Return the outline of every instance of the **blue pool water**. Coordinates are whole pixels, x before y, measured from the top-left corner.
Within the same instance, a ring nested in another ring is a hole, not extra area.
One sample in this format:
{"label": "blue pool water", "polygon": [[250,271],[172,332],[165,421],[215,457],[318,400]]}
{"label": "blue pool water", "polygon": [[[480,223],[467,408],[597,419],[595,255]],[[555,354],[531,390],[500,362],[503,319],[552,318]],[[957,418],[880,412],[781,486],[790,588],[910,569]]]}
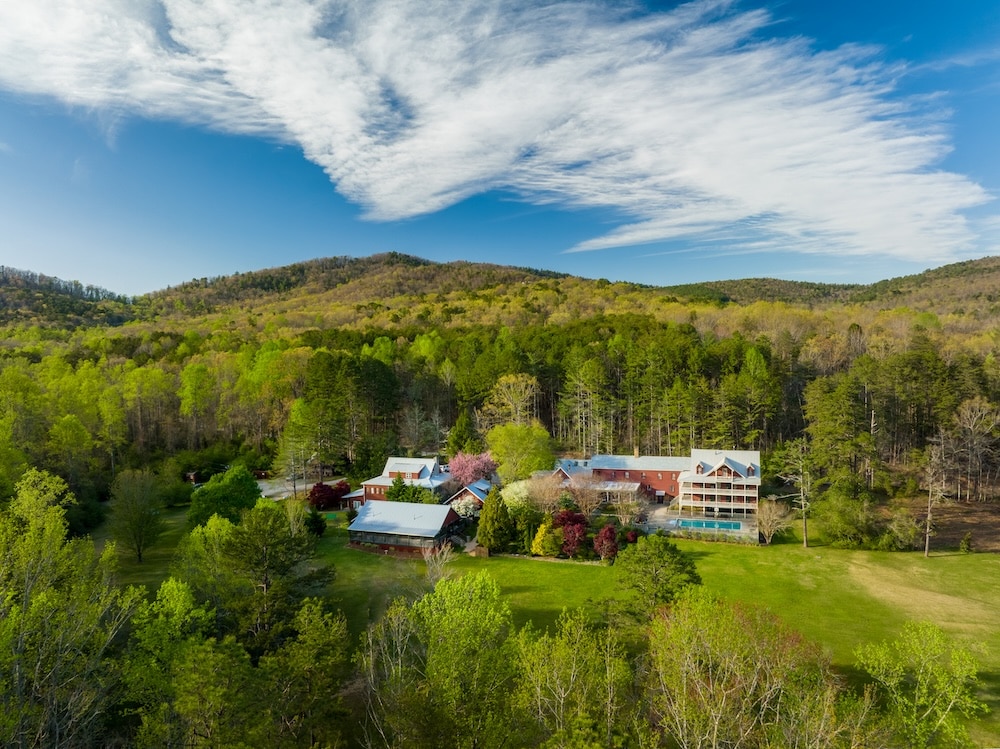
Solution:
{"label": "blue pool water", "polygon": [[689,529],[707,529],[718,530],[739,531],[743,528],[740,521],[713,520],[709,519],[704,520],[698,519],[682,519],[674,521],[678,527]]}

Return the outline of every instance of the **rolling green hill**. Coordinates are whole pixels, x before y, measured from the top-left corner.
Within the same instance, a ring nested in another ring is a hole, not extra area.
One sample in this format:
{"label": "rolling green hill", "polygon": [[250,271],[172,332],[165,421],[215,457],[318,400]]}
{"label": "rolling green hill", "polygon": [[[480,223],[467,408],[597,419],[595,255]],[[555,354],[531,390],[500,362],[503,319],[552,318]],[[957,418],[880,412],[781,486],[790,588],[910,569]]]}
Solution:
{"label": "rolling green hill", "polygon": [[249,314],[279,316],[292,328],[328,325],[389,328],[419,324],[464,325],[485,323],[518,324],[567,321],[601,314],[656,313],[672,305],[726,307],[771,303],[815,311],[848,307],[874,311],[900,308],[937,315],[967,317],[973,327],[1000,312],[1000,256],[947,265],[918,274],[862,285],[829,284],[761,278],[706,282],[663,287],[589,279],[540,270],[461,261],[438,263],[398,253],[388,253],[359,258],[332,257],[228,276],[198,279],[132,299],[106,290],[0,266],[0,323],[24,323],[67,328],[100,325],[116,326],[129,321],[176,321]]}

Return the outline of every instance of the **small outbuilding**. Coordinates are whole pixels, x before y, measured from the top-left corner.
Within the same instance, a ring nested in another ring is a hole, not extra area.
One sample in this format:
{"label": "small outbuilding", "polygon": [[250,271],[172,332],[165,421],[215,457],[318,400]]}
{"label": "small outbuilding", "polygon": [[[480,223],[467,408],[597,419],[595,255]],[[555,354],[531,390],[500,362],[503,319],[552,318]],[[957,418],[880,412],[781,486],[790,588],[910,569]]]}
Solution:
{"label": "small outbuilding", "polygon": [[460,500],[468,498],[475,500],[481,509],[490,490],[492,489],[493,485],[488,479],[481,479],[462,488],[446,500],[446,504],[450,505]]}
{"label": "small outbuilding", "polygon": [[441,545],[446,541],[450,533],[460,521],[460,517],[450,506],[386,501],[367,502],[358,509],[358,515],[348,528],[350,542],[361,544],[374,544],[380,547],[406,550],[428,548]]}

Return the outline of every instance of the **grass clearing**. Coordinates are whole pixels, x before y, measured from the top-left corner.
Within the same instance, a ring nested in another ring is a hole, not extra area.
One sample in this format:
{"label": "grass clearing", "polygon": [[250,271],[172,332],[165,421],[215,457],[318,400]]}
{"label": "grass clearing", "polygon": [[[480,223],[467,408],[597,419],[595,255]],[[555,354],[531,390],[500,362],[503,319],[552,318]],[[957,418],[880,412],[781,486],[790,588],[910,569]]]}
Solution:
{"label": "grass clearing", "polygon": [[[164,526],[163,533],[151,547],[144,552],[144,559],[141,564],[136,561],[134,552],[118,543],[118,579],[124,585],[144,585],[152,595],[169,575],[169,570],[178,544],[187,530],[187,506],[167,507],[163,512]],[[100,553],[110,538],[109,523],[104,523],[90,535]]]}

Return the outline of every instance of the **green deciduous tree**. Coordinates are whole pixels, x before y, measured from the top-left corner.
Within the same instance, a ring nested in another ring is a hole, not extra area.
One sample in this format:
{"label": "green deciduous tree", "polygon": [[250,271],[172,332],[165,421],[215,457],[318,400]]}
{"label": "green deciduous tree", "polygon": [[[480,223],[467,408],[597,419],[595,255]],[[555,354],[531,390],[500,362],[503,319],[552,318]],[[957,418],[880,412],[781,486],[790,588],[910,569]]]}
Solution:
{"label": "green deciduous tree", "polygon": [[484,572],[451,580],[440,580],[434,591],[414,603],[413,612],[421,637],[427,647],[424,671],[437,715],[444,717],[445,736],[456,746],[503,746],[507,744],[512,723],[510,692],[514,675],[511,613],[496,582]]}
{"label": "green deciduous tree", "polygon": [[296,637],[287,641],[275,652],[261,658],[259,673],[265,687],[271,721],[267,746],[334,746],[338,744],[343,708],[337,695],[340,686],[347,674],[349,636],[344,614],[326,612],[318,599],[307,599],[297,613],[292,624]]}
{"label": "green deciduous tree", "polygon": [[231,521],[218,515],[213,515],[207,522],[194,528],[180,540],[171,573],[190,587],[197,601],[201,602],[214,613],[214,633],[220,636],[234,631],[236,626],[235,606],[237,598],[249,596],[252,592],[249,583],[238,578],[232,570],[225,554],[226,546],[235,526]]}
{"label": "green deciduous tree", "polygon": [[77,416],[70,414],[65,414],[53,423],[48,433],[47,449],[51,465],[58,468],[60,473],[64,475],[73,487],[78,487],[93,467],[93,438]]}
{"label": "green deciduous tree", "polygon": [[190,508],[187,515],[189,525],[193,527],[205,523],[212,515],[217,514],[234,522],[238,521],[242,512],[253,508],[260,496],[260,489],[252,474],[243,466],[234,466],[222,474],[215,475],[204,485],[198,488],[192,495]]}
{"label": "green deciduous tree", "polygon": [[477,415],[477,421],[480,431],[487,432],[495,426],[509,423],[525,426],[530,425],[537,417],[537,403],[539,392],[539,383],[533,375],[518,373],[502,375],[494,384],[482,408]]}
{"label": "green deciduous tree", "polygon": [[487,435],[487,443],[491,454],[498,464],[498,473],[504,483],[529,478],[533,472],[552,469],[554,457],[550,435],[540,423],[535,422],[530,425],[507,424],[494,427]]}
{"label": "green deciduous tree", "polygon": [[426,702],[426,691],[423,687],[422,669],[426,654],[426,645],[420,640],[409,602],[404,599],[395,599],[381,619],[370,627],[364,635],[358,656],[359,670],[364,687],[365,717],[363,728],[365,735],[365,745],[371,747],[434,747],[433,741],[425,737],[434,735],[433,726],[434,716],[428,713]]}
{"label": "green deciduous tree", "polygon": [[15,444],[14,435],[14,418],[12,414],[0,414],[0,498],[5,499],[13,495],[15,483],[27,468],[27,460],[23,451]]}
{"label": "green deciduous tree", "polygon": [[174,578],[169,578],[159,586],[155,600],[140,602],[132,619],[132,633],[127,654],[123,660],[123,676],[128,700],[142,722],[138,735],[140,744],[160,743],[148,740],[147,732],[162,733],[164,725],[176,721],[170,707],[174,698],[171,670],[178,655],[189,643],[201,641],[213,628],[213,613],[197,605],[190,587]]}
{"label": "green deciduous tree", "polygon": [[519,672],[515,703],[528,714],[536,724],[535,742],[549,741],[551,746],[576,746],[567,742],[574,734],[587,733],[595,746],[612,746],[615,733],[620,733],[629,702],[632,674],[622,646],[611,629],[597,630],[590,627],[582,611],[562,612],[554,634],[537,634],[529,629],[521,630],[516,639]]}
{"label": "green deciduous tree", "polygon": [[180,414],[188,419],[189,429],[189,447],[196,447],[204,444],[214,425],[214,418],[219,399],[217,379],[207,363],[199,361],[188,363],[181,372],[178,395],[180,399]]}
{"label": "green deciduous tree", "polygon": [[0,675],[0,741],[4,746],[21,747],[76,746],[99,743],[105,716],[119,681],[115,647],[141,594],[137,589],[122,589],[113,582],[114,545],[110,543],[100,557],[89,539],[66,540],[67,526],[63,505],[72,499],[63,480],[33,469],[17,484],[16,495],[7,511],[0,513]]}
{"label": "green deciduous tree", "polygon": [[970,650],[952,641],[936,626],[927,622],[915,623],[905,624],[899,637],[891,641],[863,646],[856,651],[857,662],[876,682],[891,710],[890,718],[903,745],[915,749],[937,746],[969,746],[967,730],[961,720],[986,710],[986,706],[975,697],[978,667],[976,659]]}
{"label": "green deciduous tree", "polygon": [[260,746],[266,735],[263,730],[267,714],[264,710],[261,688],[247,652],[230,636],[220,641],[212,639],[192,639],[186,642],[175,656],[170,667],[171,699],[160,704],[158,709],[143,716],[143,726],[138,738],[139,745],[149,747],[172,746],[195,747],[243,747]]}
{"label": "green deciduous tree", "polygon": [[684,587],[701,584],[701,579],[690,556],[682,551],[663,534],[640,537],[635,544],[631,544],[620,550],[616,558],[615,565],[620,586],[635,593],[640,612],[645,615],[651,614],[656,607],[671,602]]}
{"label": "green deciduous tree", "polygon": [[144,553],[159,537],[163,531],[162,502],[158,480],[151,472],[126,470],[116,476],[111,489],[112,496],[110,526],[112,535],[119,544],[135,554],[137,562],[142,563]]}
{"label": "green deciduous tree", "polygon": [[866,717],[870,703],[858,703],[841,694],[837,680],[818,650],[761,608],[722,602],[702,588],[689,588],[681,592],[673,604],[654,615],[649,634],[648,698],[654,724],[672,744],[683,748],[796,747],[877,746],[869,739],[872,727]]}
{"label": "green deciduous tree", "polygon": [[510,610],[501,597],[498,585],[484,573],[439,581],[434,590],[409,607],[405,601],[395,601],[381,621],[372,627],[363,639],[360,660],[367,710],[366,728],[369,745],[396,747],[436,747],[487,748],[517,745],[517,725],[510,698],[516,674]]}
{"label": "green deciduous tree", "polygon": [[389,501],[432,504],[438,503],[438,498],[433,491],[415,484],[408,484],[402,476],[397,475],[393,480],[392,484],[386,489],[385,495],[385,499]]}

